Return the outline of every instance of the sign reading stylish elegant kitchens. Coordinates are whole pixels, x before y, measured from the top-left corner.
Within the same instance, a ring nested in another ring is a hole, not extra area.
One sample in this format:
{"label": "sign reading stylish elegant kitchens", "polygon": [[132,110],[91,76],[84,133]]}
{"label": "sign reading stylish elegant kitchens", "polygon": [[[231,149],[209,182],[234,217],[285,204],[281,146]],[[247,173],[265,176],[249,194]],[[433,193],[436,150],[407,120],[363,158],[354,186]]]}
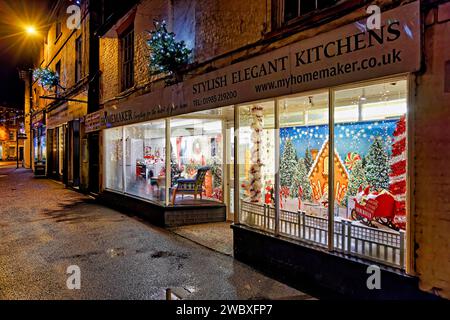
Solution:
{"label": "sign reading stylish elegant kitchens", "polygon": [[270,52],[194,78],[179,84],[135,98],[132,102],[124,102],[103,111],[102,128],[117,126],[219,107],[269,98],[339,85],[391,75],[417,71],[420,67],[420,19],[419,1],[382,13],[382,25],[380,29],[368,30],[365,19]]}

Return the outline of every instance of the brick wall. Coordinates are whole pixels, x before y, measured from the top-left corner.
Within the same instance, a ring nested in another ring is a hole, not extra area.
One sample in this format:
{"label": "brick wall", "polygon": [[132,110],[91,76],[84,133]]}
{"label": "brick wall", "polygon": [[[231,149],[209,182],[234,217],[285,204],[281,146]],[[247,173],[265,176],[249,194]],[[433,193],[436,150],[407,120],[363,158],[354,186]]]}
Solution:
{"label": "brick wall", "polygon": [[[61,22],[61,35],[57,38],[56,29],[56,19],[51,25],[46,33],[44,34],[45,42],[42,48],[40,56],[35,61],[36,67],[50,68],[54,72],[57,64],[60,60],[61,66],[60,82],[61,86],[69,90],[76,84],[75,80],[75,41],[80,35],[82,38],[82,67],[81,78],[87,77],[89,70],[89,15],[87,15],[81,24],[80,29],[71,30],[67,28],[67,19],[69,16],[66,12],[67,7],[72,3],[69,0],[61,5],[57,20]],[[53,101],[51,100],[40,99],[39,95],[49,95],[54,94],[54,90],[49,91],[45,90],[35,83],[33,87],[34,99],[35,105],[42,109]],[[83,6],[82,15],[86,12]]]}
{"label": "brick wall", "polygon": [[[450,74],[445,74],[445,64],[450,62],[450,39],[448,35],[450,28],[450,8],[447,3],[447,8],[441,7],[427,14],[427,21],[428,25],[425,30],[424,49],[426,68],[424,74],[417,77],[416,96],[414,112],[415,119],[414,124],[415,141],[414,150],[415,158],[414,163],[415,167],[414,214],[413,226],[414,230],[416,251],[416,269],[422,290],[431,291],[446,298],[450,298],[450,173],[449,165],[450,151],[450,137],[447,133],[450,122],[450,92],[445,92],[444,84],[446,77],[450,80]],[[444,10],[448,11],[446,22],[443,18]]]}
{"label": "brick wall", "polygon": [[[183,40],[193,49],[193,62],[201,62],[259,40],[265,28],[266,18],[270,16],[270,8],[266,7],[266,1],[258,1],[254,2],[234,0],[229,1],[223,0],[218,1],[206,0],[160,0],[156,1],[142,1],[135,9],[134,27],[135,45],[135,88],[142,88],[159,77],[149,75],[148,65],[150,52],[146,42],[149,38],[148,31],[154,29],[153,20],[167,21],[169,31],[174,31],[178,40]],[[119,65],[120,61],[118,35],[121,25],[127,23],[125,18],[121,20],[100,40],[100,61],[102,73],[101,88],[101,104],[120,95],[120,72]]]}
{"label": "brick wall", "polygon": [[224,0],[217,1],[211,0],[198,0],[195,12],[195,25],[196,29],[195,38],[195,61],[202,62],[215,56],[228,52],[248,44],[253,43],[261,39],[262,34],[267,28],[265,24],[270,22],[270,7],[267,1],[260,1]]}
{"label": "brick wall", "polygon": [[104,37],[100,39],[99,49],[100,57],[101,82],[100,80],[100,101],[105,101],[114,97],[119,94],[119,42],[117,37]]}

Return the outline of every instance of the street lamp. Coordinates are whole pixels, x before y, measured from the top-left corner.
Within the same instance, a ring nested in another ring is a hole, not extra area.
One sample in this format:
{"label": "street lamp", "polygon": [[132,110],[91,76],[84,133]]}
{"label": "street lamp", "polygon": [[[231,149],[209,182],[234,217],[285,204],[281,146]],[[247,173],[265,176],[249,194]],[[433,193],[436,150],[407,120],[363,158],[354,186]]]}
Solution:
{"label": "street lamp", "polygon": [[31,25],[27,26],[26,26],[25,30],[28,35],[36,35],[37,33],[37,31],[35,27]]}
{"label": "street lamp", "polygon": [[[33,160],[33,128],[32,124],[33,102],[32,90],[33,80],[33,71],[32,66],[33,68],[33,62],[31,57],[30,69],[29,67],[28,71],[29,93],[29,121],[30,121],[29,125],[30,133],[29,142],[29,146],[30,168],[33,168],[33,164],[32,166]],[[38,34],[37,28],[33,25],[28,25],[24,27],[24,29],[25,33],[29,36],[36,37]]]}

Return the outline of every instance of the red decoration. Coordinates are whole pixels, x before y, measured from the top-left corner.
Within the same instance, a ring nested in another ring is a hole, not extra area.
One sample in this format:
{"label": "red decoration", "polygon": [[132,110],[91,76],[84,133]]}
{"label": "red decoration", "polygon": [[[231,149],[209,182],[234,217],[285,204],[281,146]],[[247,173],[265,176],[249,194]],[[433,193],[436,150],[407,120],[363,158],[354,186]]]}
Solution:
{"label": "red decoration", "polygon": [[391,180],[389,190],[395,200],[395,205],[394,209],[395,215],[393,219],[394,226],[405,230],[406,224],[406,173],[407,163],[405,159],[407,158],[406,149],[406,117],[403,115],[397,123],[394,133],[394,141],[392,145],[392,155],[390,176]]}

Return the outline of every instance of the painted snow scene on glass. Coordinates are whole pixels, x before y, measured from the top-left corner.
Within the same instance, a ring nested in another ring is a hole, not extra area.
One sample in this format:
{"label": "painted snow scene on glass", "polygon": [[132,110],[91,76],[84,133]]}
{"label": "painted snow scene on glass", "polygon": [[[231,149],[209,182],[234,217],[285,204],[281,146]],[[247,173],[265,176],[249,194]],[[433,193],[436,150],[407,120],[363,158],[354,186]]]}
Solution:
{"label": "painted snow scene on glass", "polygon": [[[397,230],[406,228],[406,102],[404,98],[398,99],[390,93],[395,84],[346,90],[336,92],[334,134],[333,171],[334,213],[336,219],[351,219],[372,227]],[[300,98],[295,99],[295,106],[286,108],[286,119],[293,118],[294,113],[307,115],[295,122],[303,124],[296,126],[294,121],[280,128],[280,209],[292,212],[302,211],[309,215],[326,218],[328,214],[328,182],[330,177],[329,126],[327,122],[327,103],[324,96],[319,110],[320,96],[309,96],[302,104]],[[307,116],[313,112],[323,114],[320,121],[308,125]],[[274,203],[273,191],[268,188],[265,200],[267,204]]]}
{"label": "painted snow scene on glass", "polygon": [[[395,229],[404,228],[406,185],[406,133],[405,116],[395,119],[346,123],[336,124],[334,129],[335,141],[334,164],[334,212],[336,217],[357,220],[369,226],[383,226]],[[280,208],[287,211],[303,211],[310,215],[326,217],[328,209],[329,149],[329,125],[316,125],[280,128]]]}

